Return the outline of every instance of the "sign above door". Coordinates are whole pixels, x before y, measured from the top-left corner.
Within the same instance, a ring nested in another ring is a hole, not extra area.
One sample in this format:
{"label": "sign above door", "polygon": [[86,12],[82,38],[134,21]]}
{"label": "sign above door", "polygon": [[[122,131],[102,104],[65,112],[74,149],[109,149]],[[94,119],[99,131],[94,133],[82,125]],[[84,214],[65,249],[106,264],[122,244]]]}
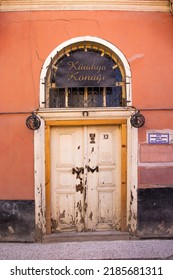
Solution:
{"label": "sign above door", "polygon": [[100,52],[92,51],[79,50],[68,54],[69,55],[57,62],[56,66],[57,70],[55,76],[56,85],[58,88],[71,87],[115,87],[117,82],[122,82],[122,76],[119,68],[115,61],[112,60],[111,57],[103,55]]}

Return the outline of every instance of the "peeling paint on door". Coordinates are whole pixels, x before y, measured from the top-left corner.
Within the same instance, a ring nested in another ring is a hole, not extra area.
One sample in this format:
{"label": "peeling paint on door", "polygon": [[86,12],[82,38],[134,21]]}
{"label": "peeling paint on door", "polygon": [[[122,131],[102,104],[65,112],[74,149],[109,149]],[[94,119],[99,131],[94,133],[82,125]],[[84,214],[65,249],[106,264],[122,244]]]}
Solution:
{"label": "peeling paint on door", "polygon": [[66,231],[89,231],[111,229],[118,229],[120,218],[120,195],[121,181],[120,162],[121,132],[117,126],[102,126],[92,127],[67,127],[59,128],[53,127],[51,130],[51,181],[52,189],[51,193],[52,223],[52,228],[53,232]]}

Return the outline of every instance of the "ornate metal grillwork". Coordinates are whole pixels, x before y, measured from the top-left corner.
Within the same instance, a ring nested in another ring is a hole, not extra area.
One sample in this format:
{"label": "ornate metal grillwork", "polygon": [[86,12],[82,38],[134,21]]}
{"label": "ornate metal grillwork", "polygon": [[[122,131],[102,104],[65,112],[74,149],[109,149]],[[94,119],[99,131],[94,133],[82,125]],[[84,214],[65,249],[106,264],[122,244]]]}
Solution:
{"label": "ornate metal grillwork", "polygon": [[145,117],[139,112],[137,112],[131,116],[131,120],[130,120],[133,127],[138,128],[142,127],[145,123]]}
{"label": "ornate metal grillwork", "polygon": [[29,129],[34,130],[36,130],[40,127],[41,123],[40,119],[33,113],[32,114],[32,115],[27,118],[26,121],[26,125]]}
{"label": "ornate metal grillwork", "polygon": [[122,88],[120,87],[100,88],[90,87],[88,88],[58,88],[50,89],[50,93],[49,102],[47,102],[49,108],[72,108],[93,107],[119,107],[126,106],[126,100],[123,99],[122,94]]}

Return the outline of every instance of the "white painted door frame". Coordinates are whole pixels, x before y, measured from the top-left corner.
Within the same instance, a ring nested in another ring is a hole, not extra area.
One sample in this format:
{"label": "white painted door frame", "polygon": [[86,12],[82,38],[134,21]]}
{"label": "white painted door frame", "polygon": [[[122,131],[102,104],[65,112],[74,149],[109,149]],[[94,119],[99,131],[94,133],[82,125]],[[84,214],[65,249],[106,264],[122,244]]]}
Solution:
{"label": "white painted door frame", "polygon": [[36,225],[36,229],[42,234],[46,234],[46,190],[45,188],[46,184],[45,179],[46,175],[45,164],[46,157],[51,156],[45,154],[45,123],[49,121],[66,121],[70,120],[75,122],[78,121],[80,122],[88,120],[96,123],[101,120],[106,124],[108,119],[116,120],[125,119],[127,122],[127,196],[126,207],[127,211],[126,215],[127,219],[126,221],[127,227],[130,232],[134,233],[136,229],[137,209],[137,146],[138,148],[137,141],[137,129],[132,127],[130,122],[131,112],[126,110],[122,111],[116,111],[112,109],[103,110],[99,109],[92,111],[88,110],[88,117],[83,117],[83,111],[73,109],[68,111],[66,110],[62,110],[54,112],[50,111],[43,111],[37,112],[41,119],[41,125],[40,129],[35,131],[34,135],[35,159],[35,203]]}

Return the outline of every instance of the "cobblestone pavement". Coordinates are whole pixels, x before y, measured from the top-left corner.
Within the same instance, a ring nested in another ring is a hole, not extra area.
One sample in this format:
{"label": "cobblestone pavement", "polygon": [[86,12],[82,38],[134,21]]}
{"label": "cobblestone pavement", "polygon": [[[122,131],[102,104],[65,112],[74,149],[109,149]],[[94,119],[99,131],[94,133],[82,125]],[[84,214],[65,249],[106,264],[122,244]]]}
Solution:
{"label": "cobblestone pavement", "polygon": [[91,260],[95,259],[99,260],[130,259],[172,259],[173,261],[173,240],[125,240],[121,241],[95,241],[85,242],[51,243],[46,244],[34,243],[0,243],[0,259],[3,260]]}

